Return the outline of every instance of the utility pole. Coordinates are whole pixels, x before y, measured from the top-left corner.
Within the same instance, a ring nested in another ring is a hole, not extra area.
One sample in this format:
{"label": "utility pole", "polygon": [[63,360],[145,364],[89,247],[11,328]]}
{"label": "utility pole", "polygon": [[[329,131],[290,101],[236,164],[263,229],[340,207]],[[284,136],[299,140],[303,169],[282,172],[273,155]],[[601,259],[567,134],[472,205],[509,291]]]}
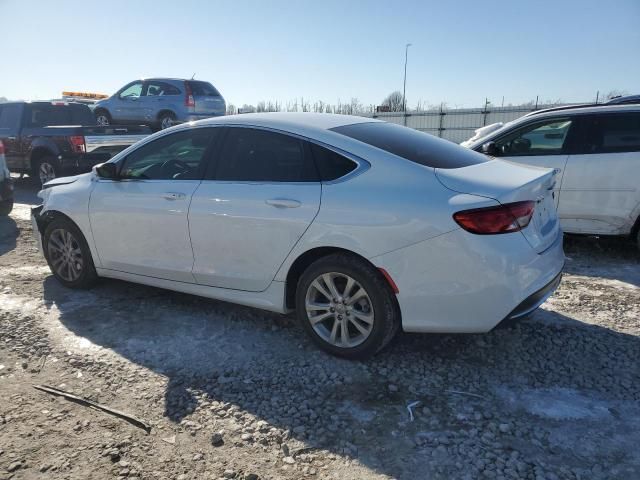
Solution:
{"label": "utility pole", "polygon": [[403,109],[405,120],[405,126],[406,124],[406,76],[407,68],[408,52],[408,48],[413,44],[409,43],[405,45],[405,55],[404,76],[403,98]]}

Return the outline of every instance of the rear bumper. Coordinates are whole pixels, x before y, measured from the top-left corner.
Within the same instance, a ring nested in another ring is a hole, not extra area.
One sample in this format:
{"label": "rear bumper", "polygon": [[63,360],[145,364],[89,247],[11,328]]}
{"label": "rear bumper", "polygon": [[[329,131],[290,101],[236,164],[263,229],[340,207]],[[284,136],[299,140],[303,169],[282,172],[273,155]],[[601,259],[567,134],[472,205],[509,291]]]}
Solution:
{"label": "rear bumper", "polygon": [[513,324],[518,320],[528,315],[534,311],[548,299],[553,294],[560,284],[563,273],[559,273],[552,281],[531,295],[522,302],[504,319],[494,328],[508,327]]}
{"label": "rear bumper", "polygon": [[538,307],[557,288],[564,263],[561,231],[551,246],[541,254],[535,253],[522,234],[510,234],[490,236],[473,235],[460,229],[414,245],[370,259],[376,266],[384,268],[391,276],[399,288],[397,297],[401,312],[403,330],[410,332],[481,333],[490,331],[505,318],[522,316]]}
{"label": "rear bumper", "polygon": [[3,180],[0,180],[0,201],[4,202],[5,201],[9,201],[13,200],[14,196],[14,189],[13,182],[9,176]]}

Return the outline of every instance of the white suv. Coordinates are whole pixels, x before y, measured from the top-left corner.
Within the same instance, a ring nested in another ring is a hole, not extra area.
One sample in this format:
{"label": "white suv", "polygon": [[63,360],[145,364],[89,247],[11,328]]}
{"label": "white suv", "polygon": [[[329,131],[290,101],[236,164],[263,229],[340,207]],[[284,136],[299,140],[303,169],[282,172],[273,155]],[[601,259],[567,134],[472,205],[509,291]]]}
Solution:
{"label": "white suv", "polygon": [[511,122],[466,146],[474,150],[505,160],[538,166],[555,168],[558,173],[554,193],[562,228],[566,233],[631,236],[640,248],[640,105],[601,105],[597,106],[563,107],[532,113]]}

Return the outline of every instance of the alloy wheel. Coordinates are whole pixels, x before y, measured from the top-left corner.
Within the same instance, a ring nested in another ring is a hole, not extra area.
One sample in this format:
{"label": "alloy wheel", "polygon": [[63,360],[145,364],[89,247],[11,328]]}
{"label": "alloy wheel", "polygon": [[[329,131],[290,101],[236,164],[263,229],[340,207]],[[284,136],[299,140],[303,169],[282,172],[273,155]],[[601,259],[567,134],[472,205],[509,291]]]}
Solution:
{"label": "alloy wheel", "polygon": [[318,276],[308,287],[305,299],[305,307],[308,319],[316,334],[326,342],[334,346],[344,348],[351,348],[361,344],[367,339],[373,330],[374,322],[374,313],[371,299],[362,285],[353,278],[345,274],[336,272],[329,272]]}
{"label": "alloy wheel", "polygon": [[96,122],[98,126],[107,126],[110,124],[107,116],[103,114],[99,115],[98,115],[96,119]]}
{"label": "alloy wheel", "polygon": [[84,261],[79,243],[72,233],[64,229],[56,229],[51,232],[47,244],[47,252],[50,263],[56,274],[57,274],[66,281],[70,282],[74,282],[81,276],[84,265]]}
{"label": "alloy wheel", "polygon": [[39,165],[38,170],[39,178],[42,184],[47,182],[56,178],[56,174],[54,166],[47,162],[43,162]]}
{"label": "alloy wheel", "polygon": [[173,124],[173,120],[171,117],[167,116],[166,116],[162,118],[161,123],[161,129],[165,129],[171,127]]}

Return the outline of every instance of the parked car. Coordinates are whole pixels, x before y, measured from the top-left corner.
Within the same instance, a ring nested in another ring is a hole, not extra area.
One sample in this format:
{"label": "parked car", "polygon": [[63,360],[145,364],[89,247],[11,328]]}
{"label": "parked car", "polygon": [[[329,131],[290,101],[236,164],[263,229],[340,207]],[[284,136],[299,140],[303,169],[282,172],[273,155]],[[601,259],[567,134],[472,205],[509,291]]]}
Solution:
{"label": "parked car", "polygon": [[9,215],[13,208],[14,199],[13,194],[13,184],[6,163],[3,143],[0,139],[0,216],[4,216]]}
{"label": "parked car", "polygon": [[96,126],[94,117],[89,107],[83,104],[60,102],[8,102],[0,105],[0,140],[4,142],[6,161],[10,171],[29,174],[42,183],[62,175],[90,171],[93,165],[104,162],[120,151],[150,134],[149,128],[145,126]]}
{"label": "parked car", "polygon": [[144,124],[156,129],[165,129],[175,124],[224,115],[226,111],[226,104],[224,99],[212,84],[204,81],[167,78],[155,78],[134,81],[124,86],[109,98],[97,102],[94,107],[94,111],[98,125],[108,125],[112,123],[127,124]]}
{"label": "parked car", "polygon": [[47,182],[39,195],[44,203],[33,210],[34,231],[54,275],[62,284],[74,288],[88,287],[97,277],[111,277],[285,313],[294,308],[302,325],[317,344],[332,354],[351,358],[364,357],[383,349],[400,327],[409,332],[488,332],[504,319],[516,319],[536,309],[558,286],[564,261],[562,236],[551,194],[555,172],[493,160],[442,139],[404,127],[362,117],[306,113],[260,113],[211,119],[159,132],[84,175]]}
{"label": "parked car", "polygon": [[618,104],[616,105],[625,104],[640,104],[640,95],[629,95],[625,96],[619,96],[611,99],[605,104],[609,105]]}
{"label": "parked car", "polygon": [[604,105],[555,109],[528,115],[507,124],[502,128],[471,144],[469,148],[504,160],[556,169],[558,176],[554,189],[555,201],[563,230],[570,233],[583,234],[629,236],[640,245],[640,105]]}

